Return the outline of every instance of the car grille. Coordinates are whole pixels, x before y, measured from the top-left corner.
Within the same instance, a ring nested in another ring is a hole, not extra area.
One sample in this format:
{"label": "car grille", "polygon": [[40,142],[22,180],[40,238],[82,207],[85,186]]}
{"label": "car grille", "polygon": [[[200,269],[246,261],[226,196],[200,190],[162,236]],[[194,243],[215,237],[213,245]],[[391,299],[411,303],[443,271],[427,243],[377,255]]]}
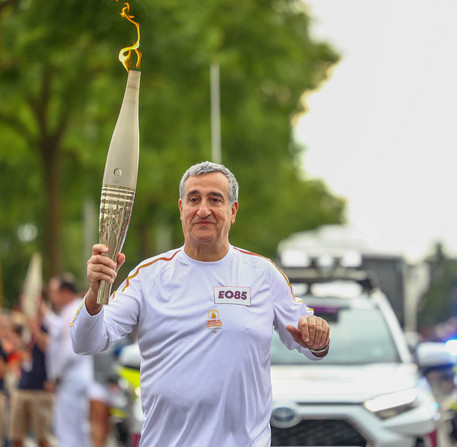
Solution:
{"label": "car grille", "polygon": [[347,421],[338,419],[328,420],[303,420],[295,426],[287,428],[279,428],[272,426],[272,446],[359,446],[364,447],[368,445],[366,439],[350,424]]}

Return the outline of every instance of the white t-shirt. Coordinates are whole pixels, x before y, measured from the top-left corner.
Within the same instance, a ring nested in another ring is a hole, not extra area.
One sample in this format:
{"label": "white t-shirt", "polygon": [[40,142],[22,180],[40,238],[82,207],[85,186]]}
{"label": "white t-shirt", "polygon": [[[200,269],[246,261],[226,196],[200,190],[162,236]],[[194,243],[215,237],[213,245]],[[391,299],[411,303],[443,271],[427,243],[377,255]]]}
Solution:
{"label": "white t-shirt", "polygon": [[53,380],[59,379],[59,385],[60,391],[65,390],[76,390],[83,397],[93,379],[93,360],[92,356],[82,356],[75,353],[72,348],[72,344],[70,336],[70,324],[76,311],[81,307],[82,299],[79,297],[64,305],[58,316],[54,314],[50,313],[46,316],[45,320],[51,336],[50,341],[47,347],[46,356],[48,379]]}
{"label": "white t-shirt", "polygon": [[269,259],[231,246],[226,256],[218,262],[200,262],[188,257],[181,248],[143,261],[120,286],[108,305],[97,315],[90,317],[84,306],[76,316],[71,330],[75,352],[90,354],[103,350],[132,331],[136,325],[141,356],[141,395],[144,414],[144,422],[140,445],[147,447],[205,447],[213,445],[224,447],[270,446],[269,422],[271,413],[270,350],[273,326],[286,347],[300,349],[310,360],[318,360],[310,351],[296,344],[285,328],[287,324],[297,325],[299,318],[312,313],[301,301],[296,299],[287,278]]}

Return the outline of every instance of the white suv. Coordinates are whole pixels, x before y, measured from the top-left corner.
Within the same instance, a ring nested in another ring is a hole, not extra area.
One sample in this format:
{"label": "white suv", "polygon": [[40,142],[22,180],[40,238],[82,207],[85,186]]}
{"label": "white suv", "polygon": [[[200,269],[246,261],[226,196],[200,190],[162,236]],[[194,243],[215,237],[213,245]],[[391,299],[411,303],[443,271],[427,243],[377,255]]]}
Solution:
{"label": "white suv", "polygon": [[[273,340],[271,355],[271,374],[273,390],[273,410],[271,419],[272,437],[272,446],[299,446],[438,447],[438,430],[440,426],[438,406],[427,381],[422,375],[412,357],[396,317],[386,297],[362,278],[363,272],[357,272],[355,277],[344,275],[337,278],[319,278],[319,274],[313,274],[301,284],[294,284],[297,295],[301,295],[307,306],[314,308],[315,314],[323,317],[330,323],[332,333],[331,350],[322,361],[311,362],[298,352],[287,350],[275,335]],[[306,287],[300,294],[299,286]]]}

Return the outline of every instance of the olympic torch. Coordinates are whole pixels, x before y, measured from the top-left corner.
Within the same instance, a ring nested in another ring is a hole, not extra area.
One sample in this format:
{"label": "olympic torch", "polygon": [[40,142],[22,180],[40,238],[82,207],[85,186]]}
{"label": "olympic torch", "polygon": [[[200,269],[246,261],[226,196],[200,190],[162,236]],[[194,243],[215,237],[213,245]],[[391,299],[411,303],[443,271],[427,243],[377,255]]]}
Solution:
{"label": "olympic torch", "polygon": [[[131,51],[136,51],[138,58],[136,66],[140,64],[141,54],[137,49],[139,45],[139,25],[132,20],[133,16],[128,15],[129,6],[126,2],[121,15],[136,25],[138,33],[138,40],[130,47],[122,49],[119,54],[119,58],[128,72],[127,82],[123,100],[120,111],[111,140],[106,161],[103,179],[100,207],[99,228],[99,242],[107,246],[109,250],[107,256],[116,262],[117,256],[121,250],[126,237],[134,202],[137,181],[139,154],[139,92],[141,72],[128,69]],[[96,303],[103,304],[108,304],[112,284],[102,280],[99,289]]]}
{"label": "olympic torch", "polygon": [[30,318],[35,318],[37,314],[40,300],[41,299],[43,282],[42,277],[42,259],[41,254],[37,252],[38,253],[34,253],[30,261],[24,282],[21,300],[21,308],[25,315]]}
{"label": "olympic torch", "polygon": [[[42,274],[42,257],[40,253],[36,252],[33,255],[30,261],[24,282],[21,299],[21,309],[25,317],[33,319],[37,316],[41,299],[43,283]],[[31,333],[29,327],[25,324],[22,336],[24,342],[27,343],[31,340]],[[21,322],[26,324],[26,319]]]}

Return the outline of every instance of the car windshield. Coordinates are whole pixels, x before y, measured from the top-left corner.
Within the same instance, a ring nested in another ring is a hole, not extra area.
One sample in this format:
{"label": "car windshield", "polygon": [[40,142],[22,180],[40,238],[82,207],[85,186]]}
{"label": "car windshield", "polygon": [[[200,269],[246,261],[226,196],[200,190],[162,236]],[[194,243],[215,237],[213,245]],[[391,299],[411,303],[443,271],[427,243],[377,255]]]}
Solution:
{"label": "car windshield", "polygon": [[318,306],[312,305],[315,314],[327,320],[330,325],[332,334],[331,349],[324,362],[311,362],[302,354],[295,350],[288,350],[281,342],[275,331],[272,343],[271,364],[300,364],[304,363],[316,365],[341,364],[360,364],[392,362],[399,362],[400,360],[394,341],[387,325],[380,311],[376,307],[368,306],[364,307]]}

